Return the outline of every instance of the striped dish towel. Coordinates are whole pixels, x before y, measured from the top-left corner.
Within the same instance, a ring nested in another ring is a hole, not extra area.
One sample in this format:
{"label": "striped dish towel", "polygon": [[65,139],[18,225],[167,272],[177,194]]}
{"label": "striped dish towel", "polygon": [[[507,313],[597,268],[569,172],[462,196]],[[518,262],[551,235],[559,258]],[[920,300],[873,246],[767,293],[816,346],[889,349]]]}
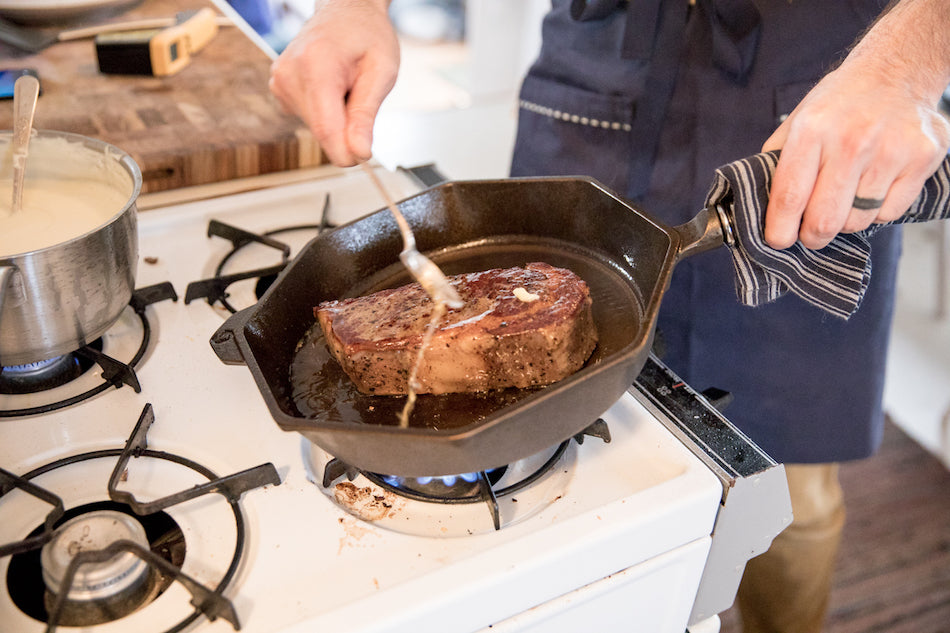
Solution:
{"label": "striped dish towel", "polygon": [[[773,173],[778,160],[778,152],[766,152],[719,167],[706,201],[707,206],[718,204],[728,212],[734,224],[736,243],[731,250],[736,271],[736,288],[739,301],[745,305],[756,306],[775,300],[789,291],[835,316],[847,319],[857,310],[867,289],[871,274],[870,245],[867,238],[888,224],[877,224],[860,233],[838,235],[825,248],[810,251],[799,242],[787,249],[777,250],[767,245],[763,237],[764,219]],[[910,209],[898,220],[889,224],[928,221],[950,217],[950,156],[926,183],[921,194]]]}

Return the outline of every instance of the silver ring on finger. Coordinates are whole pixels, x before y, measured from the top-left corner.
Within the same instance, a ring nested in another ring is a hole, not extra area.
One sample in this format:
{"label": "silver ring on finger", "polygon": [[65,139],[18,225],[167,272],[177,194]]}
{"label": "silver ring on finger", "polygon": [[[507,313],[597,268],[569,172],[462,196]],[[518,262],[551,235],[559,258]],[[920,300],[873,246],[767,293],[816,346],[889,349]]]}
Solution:
{"label": "silver ring on finger", "polygon": [[884,203],[884,199],[860,197],[861,196],[855,196],[852,205],[853,208],[861,210],[873,210],[880,209]]}

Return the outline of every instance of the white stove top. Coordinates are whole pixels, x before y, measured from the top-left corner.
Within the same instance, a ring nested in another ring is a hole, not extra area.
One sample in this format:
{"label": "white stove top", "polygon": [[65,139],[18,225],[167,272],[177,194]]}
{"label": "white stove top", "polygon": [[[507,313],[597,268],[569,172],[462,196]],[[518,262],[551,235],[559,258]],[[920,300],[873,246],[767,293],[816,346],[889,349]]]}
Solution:
{"label": "white stove top", "polygon": [[[536,510],[500,530],[458,528],[453,510],[418,509],[398,499],[386,509],[384,521],[365,521],[339,506],[311,470],[313,447],[296,434],[281,432],[271,418],[247,368],[222,365],[207,341],[229,313],[202,300],[183,303],[187,283],[213,276],[215,266],[233,246],[224,239],[207,237],[208,220],[216,219],[252,232],[299,224],[318,224],[326,192],[331,194],[329,221],[339,224],[384,206],[360,172],[328,170],[327,178],[139,213],[140,259],[136,287],[171,281],[180,300],[155,302],[146,309],[152,328],[150,348],[136,370],[142,390],[111,388],[89,400],[51,413],[0,419],[0,467],[17,475],[67,456],[124,446],[147,402],[153,407],[154,421],[147,435],[149,450],[181,455],[222,476],[272,462],[282,482],[243,493],[239,508],[248,536],[236,575],[223,592],[235,607],[243,632],[262,633],[297,631],[477,631],[591,583],[684,546],[702,566],[722,492],[720,481],[632,396],[626,395],[604,415],[613,439],[608,445],[595,437],[571,447],[564,466],[544,484]],[[222,581],[237,543],[234,512],[221,494],[210,494],[164,510],[179,524],[187,549],[182,571],[211,589]],[[106,483],[117,459],[110,455],[52,471],[31,480],[63,497],[66,509],[107,499]],[[149,633],[172,630],[193,611],[185,588],[176,582],[152,603],[120,620],[74,631]],[[204,477],[171,461],[133,457],[120,487],[147,501],[204,483]],[[0,497],[0,546],[23,538],[42,524],[49,507],[17,489]],[[11,557],[0,558],[0,622],[4,633],[44,631],[46,624],[24,614],[6,591]],[[682,616],[669,630],[682,630],[699,577],[686,568],[678,578]],[[380,173],[397,199],[415,193],[419,186],[402,173]],[[199,617],[185,629],[208,633],[234,630],[229,622]],[[250,282],[230,288],[232,302],[238,309],[254,302]],[[34,406],[33,396],[0,396],[0,411]],[[241,251],[229,261],[225,273],[254,267]],[[519,496],[498,498],[503,516],[511,514]],[[254,244],[270,263],[278,263],[281,255]],[[137,328],[135,317],[122,316],[117,328]],[[351,484],[358,489],[374,486],[361,475]],[[287,238],[297,250],[309,236]],[[428,521],[422,530],[409,524]]]}

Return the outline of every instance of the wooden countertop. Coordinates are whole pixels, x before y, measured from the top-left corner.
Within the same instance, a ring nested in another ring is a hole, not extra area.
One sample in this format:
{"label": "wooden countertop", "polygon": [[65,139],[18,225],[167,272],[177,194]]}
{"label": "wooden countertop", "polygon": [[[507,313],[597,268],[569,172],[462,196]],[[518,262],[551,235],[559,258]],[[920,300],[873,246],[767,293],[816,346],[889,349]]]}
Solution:
{"label": "wooden countertop", "polygon": [[[143,172],[143,193],[166,191],[313,167],[326,162],[318,146],[300,119],[283,113],[267,87],[271,57],[236,26],[221,27],[215,37],[181,72],[168,77],[99,74],[93,39],[59,42],[34,55],[27,55],[0,43],[0,55],[6,68],[34,67],[40,73],[42,90],[35,117],[35,127],[76,133],[104,140],[131,154]],[[131,9],[101,21],[116,22],[153,17],[173,17],[177,12],[216,6],[209,0],[146,0]],[[12,129],[12,101],[0,102],[0,129]]]}

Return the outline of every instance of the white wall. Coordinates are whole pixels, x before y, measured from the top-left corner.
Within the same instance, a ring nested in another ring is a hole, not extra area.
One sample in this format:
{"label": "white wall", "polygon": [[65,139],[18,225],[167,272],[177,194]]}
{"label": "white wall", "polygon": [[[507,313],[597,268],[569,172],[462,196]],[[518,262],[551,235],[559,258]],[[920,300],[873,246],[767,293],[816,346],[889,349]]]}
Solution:
{"label": "white wall", "polygon": [[466,6],[466,42],[469,48],[471,68],[471,89],[475,95],[515,90],[540,48],[540,26],[542,17],[549,7],[551,0],[469,0]]}

